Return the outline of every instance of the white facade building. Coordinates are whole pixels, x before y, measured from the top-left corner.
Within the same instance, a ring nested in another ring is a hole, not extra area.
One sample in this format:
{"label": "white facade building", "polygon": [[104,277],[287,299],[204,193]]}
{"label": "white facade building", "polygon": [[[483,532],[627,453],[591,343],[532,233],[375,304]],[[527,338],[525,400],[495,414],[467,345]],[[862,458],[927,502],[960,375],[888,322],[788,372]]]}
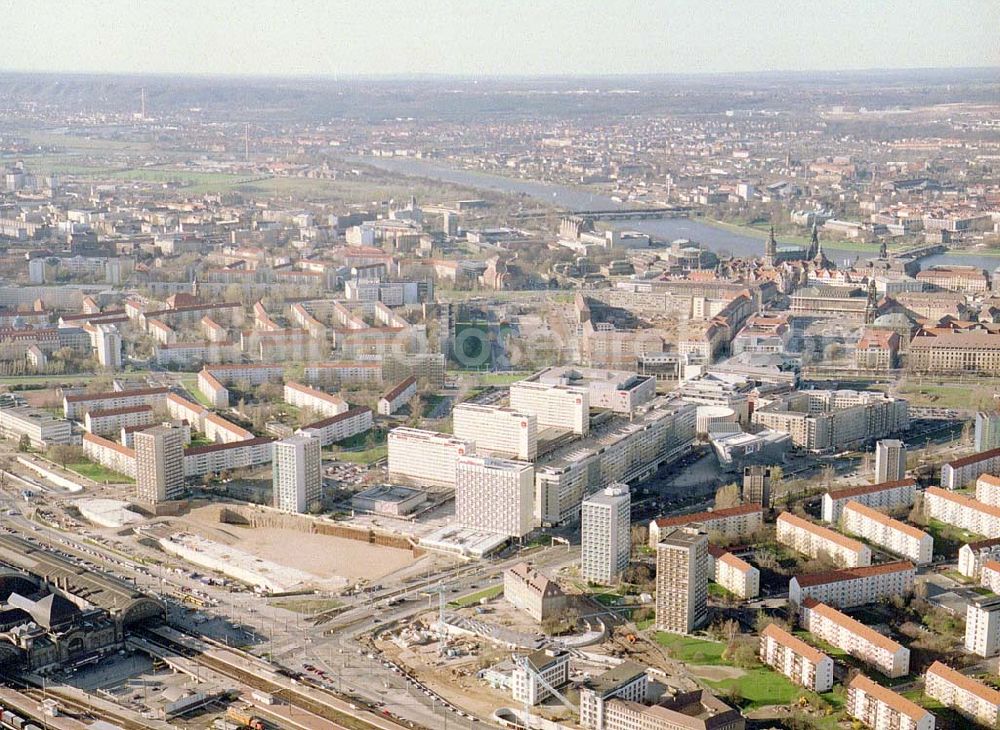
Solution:
{"label": "white facade building", "polygon": [[932,536],[914,527],[861,504],[851,501],[845,506],[842,517],[843,529],[893,553],[910,560],[918,565],[929,564],[933,559],[933,540]]}
{"label": "white facade building", "polygon": [[984,474],[979,477],[976,482],[976,500],[987,505],[1000,507],[1000,477],[990,474]]}
{"label": "white facade building", "polygon": [[993,657],[1000,653],[1000,597],[994,596],[975,597],[968,605],[966,613],[966,625],[965,650],[982,657]]}
{"label": "white facade building", "polygon": [[722,554],[712,558],[714,579],[716,583],[743,600],[750,600],[759,596],[760,573],[757,568],[729,552],[723,552]]}
{"label": "white facade building", "polygon": [[961,673],[945,665],[939,661],[935,661],[926,671],[924,694],[976,723],[991,728],[997,727],[1000,716],[1000,691]]}
{"label": "white facade building", "polygon": [[761,632],[759,654],[761,662],[773,668],[799,685],[816,692],[826,692],[833,687],[833,661],[828,655],[816,649],[774,624],[770,624]]}
{"label": "white facade building", "polygon": [[442,433],[404,427],[390,430],[388,437],[388,469],[390,478],[401,478],[408,479],[420,484],[450,487],[455,487],[457,462],[460,457],[475,454],[475,447],[473,442]]}
{"label": "white facade building", "polygon": [[569,663],[570,655],[568,651],[541,650],[519,658],[511,676],[512,699],[516,704],[534,706],[552,696],[551,688],[558,690],[569,682]]}
{"label": "white facade building", "polygon": [[936,487],[929,487],[924,494],[924,508],[926,516],[969,531],[975,534],[990,538],[1000,537],[1000,507],[981,503],[974,499]]}
{"label": "white facade building", "polygon": [[32,447],[43,450],[53,445],[70,443],[72,439],[72,426],[69,420],[56,418],[49,413],[29,406],[19,406],[0,409],[0,436],[17,442],[26,435]]}
{"label": "white facade building", "polygon": [[589,390],[584,387],[553,385],[530,381],[519,381],[510,385],[510,406],[513,411],[536,416],[539,428],[555,428],[567,430],[579,435],[586,435],[589,431]]}
{"label": "white facade building", "polygon": [[800,608],[800,622],[803,628],[829,644],[870,665],[889,678],[903,677],[909,673],[910,659],[909,649],[832,607],[812,599],[805,599]]}
{"label": "white facade building", "polygon": [[822,507],[822,517],[825,522],[839,523],[843,507],[851,500],[880,511],[893,512],[914,506],[916,491],[916,481],[912,479],[902,479],[896,481],[843,489],[828,492],[823,496]]}
{"label": "white facade building", "polygon": [[538,420],[536,416],[524,413],[506,407],[463,403],[453,409],[453,432],[456,437],[474,442],[477,453],[497,456],[525,461],[533,461],[537,455],[537,442]]}
{"label": "white facade building", "polygon": [[273,506],[277,509],[289,512],[304,513],[322,500],[322,460],[321,445],[319,439],[300,433],[273,443],[272,469],[273,479]]}
{"label": "white facade building", "polygon": [[763,527],[764,508],[757,504],[746,504],[735,507],[655,519],[649,523],[649,545],[654,548],[659,541],[661,535],[678,527],[698,524],[708,533],[716,533],[725,539],[741,539],[748,538]]}
{"label": "white facade building", "polygon": [[915,703],[859,674],[849,683],[846,709],[848,714],[873,730],[935,730],[935,716]]}
{"label": "white facade building", "polygon": [[776,537],[778,542],[812,558],[826,556],[842,567],[862,567],[871,565],[871,550],[867,545],[793,514],[788,512],[782,512],[776,521]]}
{"label": "white facade building", "polygon": [[822,603],[840,608],[849,608],[885,600],[893,596],[905,596],[913,592],[916,568],[909,560],[871,566],[798,576],[794,576],[789,583],[789,602],[801,606],[805,598],[812,598]]}
{"label": "white facade building", "polygon": [[941,487],[950,490],[959,489],[971,484],[983,474],[995,474],[1000,473],[1000,447],[986,451],[980,452],[945,463],[941,469]]}
{"label": "white facade building", "polygon": [[301,432],[319,439],[323,447],[350,438],[355,435],[369,431],[373,424],[372,412],[370,408],[362,406],[350,408],[344,412],[309,424],[300,428]]}
{"label": "white facade building", "polygon": [[455,499],[455,519],[459,525],[484,532],[518,538],[527,535],[533,528],[534,469],[531,463],[476,456],[463,456],[458,458],[456,466]]}
{"label": "white facade building", "polygon": [[284,399],[286,403],[301,409],[308,409],[321,416],[328,417],[335,416],[346,412],[350,406],[343,398],[335,394],[329,394],[320,390],[295,382],[289,382],[284,385]]}
{"label": "white facade building", "polygon": [[1000,559],[1000,538],[980,541],[965,544],[959,550],[958,570],[964,576],[978,580],[983,566],[988,560]]}
{"label": "white facade building", "polygon": [[631,545],[630,524],[631,499],[628,485],[616,484],[590,496],[582,503],[581,524],[581,576],[589,582],[606,585],[616,582],[629,563]]}

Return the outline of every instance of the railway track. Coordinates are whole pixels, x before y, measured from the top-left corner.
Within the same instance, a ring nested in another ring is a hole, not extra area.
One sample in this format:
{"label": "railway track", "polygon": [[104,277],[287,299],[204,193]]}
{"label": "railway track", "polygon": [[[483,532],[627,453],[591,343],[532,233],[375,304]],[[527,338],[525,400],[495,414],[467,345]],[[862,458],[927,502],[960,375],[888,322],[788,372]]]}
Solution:
{"label": "railway track", "polygon": [[114,722],[125,730],[148,730],[148,724],[133,720],[129,716],[111,711],[104,707],[96,708],[78,699],[59,691],[59,687],[50,687],[45,691],[25,685],[20,691],[26,696],[40,703],[46,698],[57,699],[62,708],[71,710],[75,715]]}
{"label": "railway track", "polygon": [[[260,690],[283,699],[292,705],[333,723],[346,730],[406,730],[410,728],[419,729],[415,723],[402,724],[373,714],[370,719],[339,710],[330,704],[317,700],[305,692],[262,676],[250,670],[207,654],[163,635],[148,631],[143,634],[145,640],[161,648],[192,660],[207,668],[255,690]],[[306,679],[295,679],[296,684],[317,691],[327,691]]]}

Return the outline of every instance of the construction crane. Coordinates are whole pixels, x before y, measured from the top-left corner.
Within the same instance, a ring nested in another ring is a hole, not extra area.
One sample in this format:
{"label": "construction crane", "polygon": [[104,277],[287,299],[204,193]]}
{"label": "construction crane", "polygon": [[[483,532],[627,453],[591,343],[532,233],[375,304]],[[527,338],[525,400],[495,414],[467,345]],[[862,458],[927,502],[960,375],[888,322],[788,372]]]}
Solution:
{"label": "construction crane", "polygon": [[449,591],[440,584],[434,587],[428,587],[425,591],[429,599],[436,593],[438,597],[438,620],[439,640],[443,643],[447,636],[444,620],[445,594]]}

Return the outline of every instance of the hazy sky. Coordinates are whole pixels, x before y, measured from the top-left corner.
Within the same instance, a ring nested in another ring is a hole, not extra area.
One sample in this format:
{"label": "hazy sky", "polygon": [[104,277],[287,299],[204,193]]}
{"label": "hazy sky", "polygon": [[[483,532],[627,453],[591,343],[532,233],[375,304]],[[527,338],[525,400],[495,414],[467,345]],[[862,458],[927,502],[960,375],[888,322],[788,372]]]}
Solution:
{"label": "hazy sky", "polygon": [[1000,0],[362,0],[5,0],[0,5],[5,34],[0,65],[4,70],[103,72],[334,75],[425,73],[475,75],[665,73],[886,68],[1000,66]]}

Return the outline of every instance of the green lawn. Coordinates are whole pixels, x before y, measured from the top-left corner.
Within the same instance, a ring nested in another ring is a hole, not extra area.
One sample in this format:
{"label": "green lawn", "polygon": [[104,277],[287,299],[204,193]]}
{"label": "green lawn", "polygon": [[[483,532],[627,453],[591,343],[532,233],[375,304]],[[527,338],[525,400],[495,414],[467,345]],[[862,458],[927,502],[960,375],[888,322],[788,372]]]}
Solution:
{"label": "green lawn", "polygon": [[614,592],[602,591],[591,595],[592,599],[605,606],[617,606],[621,601],[621,596]]}
{"label": "green lawn", "polygon": [[497,597],[503,593],[503,584],[486,588],[471,594],[466,595],[449,602],[448,606],[457,607],[465,607],[478,604],[483,599],[489,600]]}
{"label": "green lawn", "polygon": [[52,385],[53,387],[58,384],[84,384],[96,378],[105,376],[93,374],[66,374],[62,375],[13,376],[4,376],[0,377],[0,385]]}
{"label": "green lawn", "polygon": [[914,406],[966,409],[976,407],[980,396],[976,389],[966,384],[942,385],[909,383],[900,388],[900,393]]}
{"label": "green lawn", "polygon": [[719,681],[704,681],[714,689],[727,692],[734,687],[743,701],[741,709],[751,710],[770,705],[789,705],[806,691],[783,676],[767,668],[748,670],[744,676],[738,678]]}
{"label": "green lawn", "polygon": [[983,537],[935,519],[930,519],[923,529],[933,537],[935,552],[950,557],[954,557],[963,544],[983,540]]}
{"label": "green lawn", "polygon": [[452,377],[459,376],[466,378],[473,379],[481,386],[505,386],[517,381],[522,380],[532,373],[527,371],[521,372],[504,372],[500,373],[457,370],[449,370],[447,374]]}
{"label": "green lawn", "polygon": [[724,643],[663,632],[657,632],[654,637],[655,641],[667,650],[671,658],[680,661],[694,664],[711,665],[722,665],[727,664],[722,655],[726,647]]}
{"label": "green lawn", "polygon": [[707,588],[708,595],[720,600],[725,600],[731,598],[738,599],[738,597],[730,591],[718,584],[710,581]]}
{"label": "green lawn", "polygon": [[202,394],[198,387],[198,375],[195,373],[184,373],[180,379],[182,384],[194,400],[201,405],[207,408],[214,408],[213,404]]}
{"label": "green lawn", "polygon": [[360,464],[370,464],[387,457],[388,451],[387,446],[377,446],[373,448],[361,451],[340,451],[332,453],[335,459],[342,461]]}
{"label": "green lawn", "polygon": [[134,483],[132,478],[109,469],[101,465],[88,460],[74,463],[67,463],[64,467],[68,470],[97,482],[102,483],[106,482],[115,483]]}

